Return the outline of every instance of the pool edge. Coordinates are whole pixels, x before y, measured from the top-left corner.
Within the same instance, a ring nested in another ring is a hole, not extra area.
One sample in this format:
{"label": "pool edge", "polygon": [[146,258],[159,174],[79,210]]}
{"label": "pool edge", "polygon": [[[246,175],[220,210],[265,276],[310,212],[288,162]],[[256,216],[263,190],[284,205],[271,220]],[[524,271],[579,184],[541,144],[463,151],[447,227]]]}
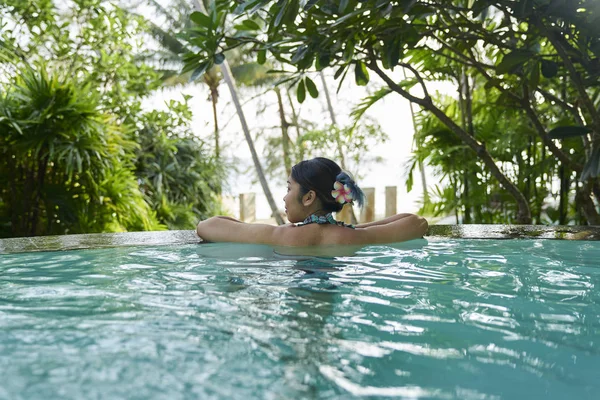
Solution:
{"label": "pool edge", "polygon": [[177,231],[162,231],[140,232],[82,234],[14,238],[0,239],[0,254],[18,253],[25,252],[57,251],[99,248],[104,248],[138,246],[147,246],[195,244],[202,243],[201,239],[197,236],[195,230],[179,230]]}
{"label": "pool edge", "polygon": [[[194,230],[179,230],[177,231],[163,231],[141,232],[83,234],[0,239],[0,254],[47,251],[58,251],[97,248],[109,248],[113,247],[199,244],[203,241],[197,236]],[[461,239],[540,239],[600,241],[600,227],[580,226],[506,225],[431,225],[425,237],[435,237]]]}

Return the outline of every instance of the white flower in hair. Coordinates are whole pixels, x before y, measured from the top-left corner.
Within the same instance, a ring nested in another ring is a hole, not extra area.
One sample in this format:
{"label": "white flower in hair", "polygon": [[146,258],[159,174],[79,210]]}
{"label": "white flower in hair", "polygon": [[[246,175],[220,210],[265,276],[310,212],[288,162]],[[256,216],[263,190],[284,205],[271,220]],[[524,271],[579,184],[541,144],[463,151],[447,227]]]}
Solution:
{"label": "white flower in hair", "polygon": [[335,198],[336,202],[343,204],[352,202],[353,198],[352,192],[349,186],[338,181],[334,182],[334,189],[331,193],[332,197]]}

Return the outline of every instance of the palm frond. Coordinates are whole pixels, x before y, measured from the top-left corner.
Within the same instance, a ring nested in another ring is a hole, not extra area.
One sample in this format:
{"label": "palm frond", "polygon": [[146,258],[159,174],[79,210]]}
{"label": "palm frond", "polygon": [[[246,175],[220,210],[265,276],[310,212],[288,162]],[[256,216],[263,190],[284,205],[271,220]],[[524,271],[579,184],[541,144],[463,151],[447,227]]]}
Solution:
{"label": "palm frond", "polygon": [[354,129],[368,109],[370,109],[373,105],[392,92],[392,90],[388,87],[382,87],[373,94],[362,99],[362,100],[357,106],[353,108],[350,114],[353,120],[352,130]]}

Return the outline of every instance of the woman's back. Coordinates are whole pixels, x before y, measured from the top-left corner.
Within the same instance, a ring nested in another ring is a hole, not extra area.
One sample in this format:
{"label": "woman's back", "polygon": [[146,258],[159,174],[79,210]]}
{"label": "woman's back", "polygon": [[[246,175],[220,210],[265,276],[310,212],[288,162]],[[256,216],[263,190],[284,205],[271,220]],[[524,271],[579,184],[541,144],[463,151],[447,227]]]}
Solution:
{"label": "woman's back", "polygon": [[428,229],[427,220],[412,214],[399,214],[384,220],[360,225],[354,229],[349,227],[330,224],[310,224],[299,226],[289,225],[278,227],[266,244],[285,246],[318,246],[341,245],[360,245],[390,243],[405,241],[422,237]]}

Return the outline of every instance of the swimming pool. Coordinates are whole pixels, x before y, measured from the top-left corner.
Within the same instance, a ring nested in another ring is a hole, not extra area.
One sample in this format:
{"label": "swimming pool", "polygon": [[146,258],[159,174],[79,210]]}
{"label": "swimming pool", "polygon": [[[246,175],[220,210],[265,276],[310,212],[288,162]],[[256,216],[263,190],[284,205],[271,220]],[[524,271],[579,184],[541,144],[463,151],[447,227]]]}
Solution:
{"label": "swimming pool", "polygon": [[600,241],[513,240],[476,240],[434,238],[394,247],[368,246],[350,258],[294,260],[273,257],[271,249],[260,246],[222,244],[142,246],[0,255],[0,399],[160,398],[171,399],[281,399],[380,398],[535,399],[597,398],[600,386]]}

